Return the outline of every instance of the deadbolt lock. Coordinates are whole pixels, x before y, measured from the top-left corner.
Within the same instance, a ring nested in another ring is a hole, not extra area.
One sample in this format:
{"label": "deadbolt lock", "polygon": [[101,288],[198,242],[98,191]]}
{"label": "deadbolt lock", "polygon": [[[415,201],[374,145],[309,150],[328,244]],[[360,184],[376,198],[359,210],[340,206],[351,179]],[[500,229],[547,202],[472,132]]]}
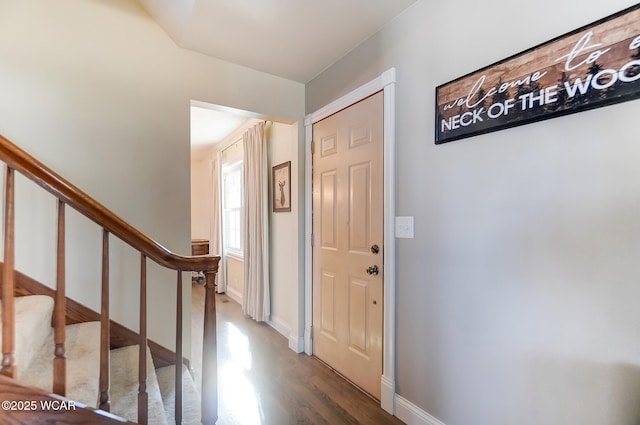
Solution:
{"label": "deadbolt lock", "polygon": [[373,245],[372,245],[370,249],[373,254],[378,254],[380,251],[379,245],[375,244]]}

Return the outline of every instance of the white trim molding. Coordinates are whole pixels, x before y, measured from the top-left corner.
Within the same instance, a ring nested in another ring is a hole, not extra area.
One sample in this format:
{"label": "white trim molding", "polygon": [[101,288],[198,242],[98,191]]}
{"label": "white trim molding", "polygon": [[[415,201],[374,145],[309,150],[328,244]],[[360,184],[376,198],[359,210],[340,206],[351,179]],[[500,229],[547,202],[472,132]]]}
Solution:
{"label": "white trim molding", "polygon": [[385,193],[384,204],[384,308],[383,329],[384,335],[383,358],[383,374],[381,378],[381,407],[390,414],[395,414],[395,396],[396,310],[396,273],[395,269],[396,257],[396,250],[394,234],[395,199],[395,92],[396,74],[395,67],[383,72],[380,76],[305,117],[305,247],[305,291],[304,314],[305,319],[304,350],[310,356],[313,352],[312,329],[312,250],[311,246],[312,224],[312,157],[311,148],[313,124],[355,103],[380,91],[384,91],[384,189]]}
{"label": "white trim molding", "polygon": [[291,331],[291,326],[284,320],[278,317],[271,315],[270,319],[266,323],[272,328],[285,337],[288,341],[288,346],[293,352],[300,353],[304,351],[304,339],[301,337],[299,337]]}
{"label": "white trim molding", "polygon": [[305,231],[304,235],[305,243],[305,257],[304,274],[305,278],[304,287],[304,316],[305,320],[304,335],[305,352],[308,356],[313,354],[312,327],[313,320],[312,315],[312,244],[311,240],[312,230],[312,153],[311,149],[313,120],[311,115],[307,115],[304,120],[305,128],[305,215]]}
{"label": "white trim molding", "polygon": [[291,333],[288,338],[289,344],[289,348],[295,352],[300,353],[304,352],[305,348],[305,342],[303,337],[299,337],[298,335]]}
{"label": "white trim molding", "polygon": [[233,300],[242,306],[243,300],[243,294],[240,292],[232,288],[228,287],[227,286],[226,294]]}
{"label": "white trim molding", "polygon": [[394,405],[395,407],[395,382],[391,380],[387,377],[383,375],[381,379],[381,401],[380,399],[381,408],[388,412],[395,412]]}
{"label": "white trim molding", "polygon": [[289,338],[289,334],[291,333],[291,328],[289,324],[285,321],[277,316],[271,315],[269,319],[266,323],[274,329],[284,337]]}
{"label": "white trim molding", "polygon": [[397,417],[408,425],[445,425],[445,424],[417,406],[397,394],[395,397],[396,415]]}

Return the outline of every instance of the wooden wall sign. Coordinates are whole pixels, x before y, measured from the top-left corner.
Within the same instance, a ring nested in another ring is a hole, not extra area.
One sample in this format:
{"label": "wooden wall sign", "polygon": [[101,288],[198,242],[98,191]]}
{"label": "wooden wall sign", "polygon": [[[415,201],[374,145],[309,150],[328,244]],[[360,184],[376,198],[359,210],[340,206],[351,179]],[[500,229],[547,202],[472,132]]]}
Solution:
{"label": "wooden wall sign", "polygon": [[440,144],[463,138],[634,99],[640,97],[640,3],[622,11],[501,61],[442,85],[436,87],[436,114],[435,143]]}

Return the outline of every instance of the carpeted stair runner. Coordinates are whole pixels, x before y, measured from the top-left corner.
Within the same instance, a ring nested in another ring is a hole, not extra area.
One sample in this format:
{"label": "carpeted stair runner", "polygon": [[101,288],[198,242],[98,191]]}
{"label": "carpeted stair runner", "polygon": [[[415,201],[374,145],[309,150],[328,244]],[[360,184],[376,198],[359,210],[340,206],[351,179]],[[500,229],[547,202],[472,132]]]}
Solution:
{"label": "carpeted stair runner", "polygon": [[[15,299],[15,343],[14,356],[18,381],[24,372],[28,370],[36,354],[39,350],[43,343],[52,331],[51,326],[51,320],[53,309],[53,298],[45,296],[31,296],[27,297],[19,297]],[[2,341],[2,336],[0,331],[0,345]]]}
{"label": "carpeted stair runner", "polygon": [[[53,330],[51,323],[53,308],[53,300],[46,296],[26,296],[15,298],[15,361],[18,381],[26,385],[38,387],[50,392],[52,391],[53,362]],[[89,406],[97,406],[99,394],[99,349],[100,323],[96,321],[66,326],[67,388],[67,398]],[[110,351],[110,389],[111,413],[137,423],[138,373],[138,346],[130,346]],[[149,412],[148,417],[148,425],[175,425],[173,408],[174,404],[174,370],[172,366],[155,370],[150,352],[147,346],[147,387]],[[183,425],[200,425],[200,399],[188,369],[183,368]],[[0,331],[0,345],[3,337]]]}
{"label": "carpeted stair runner", "polygon": [[[99,368],[99,346],[100,322],[88,322],[67,326],[66,330],[67,384],[66,397],[89,406],[96,406],[98,398]],[[39,349],[30,367],[23,371],[23,376],[18,379],[28,385],[38,387],[52,393],[53,383],[53,351],[54,343],[52,330],[46,340]]]}
{"label": "carpeted stair runner", "polygon": [[[110,393],[111,403],[111,412],[133,422],[137,422],[138,414],[137,406],[138,390],[138,365],[139,347],[135,345],[111,350],[111,389]],[[147,376],[148,410],[148,423],[156,425],[167,425],[163,406],[152,358],[149,350],[147,347]]]}
{"label": "carpeted stair runner", "polygon": [[[183,389],[183,398],[182,425],[201,425],[200,419],[201,417],[200,396],[197,391],[191,374],[184,364],[182,367]],[[157,369],[156,371],[161,393],[168,425],[175,425],[175,367],[173,365]]]}

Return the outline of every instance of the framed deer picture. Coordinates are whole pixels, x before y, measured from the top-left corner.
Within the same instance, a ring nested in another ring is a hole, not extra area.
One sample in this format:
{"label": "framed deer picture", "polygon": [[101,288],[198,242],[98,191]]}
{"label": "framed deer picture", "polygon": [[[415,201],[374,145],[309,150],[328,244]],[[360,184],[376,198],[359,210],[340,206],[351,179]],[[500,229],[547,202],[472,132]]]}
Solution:
{"label": "framed deer picture", "polygon": [[286,162],[272,167],[272,198],[273,212],[291,212],[291,161]]}

